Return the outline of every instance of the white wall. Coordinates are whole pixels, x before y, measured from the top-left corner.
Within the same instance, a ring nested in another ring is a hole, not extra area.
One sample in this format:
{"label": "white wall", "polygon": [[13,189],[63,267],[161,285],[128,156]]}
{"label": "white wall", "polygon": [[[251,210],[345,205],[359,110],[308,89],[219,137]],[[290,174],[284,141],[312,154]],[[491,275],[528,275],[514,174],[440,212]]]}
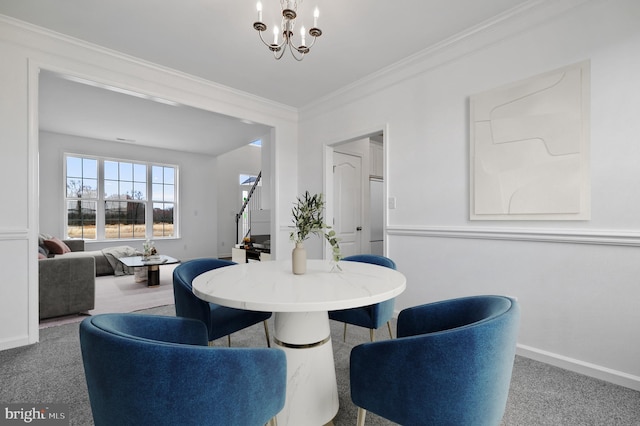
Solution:
{"label": "white wall", "polygon": [[[135,145],[73,136],[47,132],[40,132],[39,156],[40,232],[63,236],[63,226],[65,219],[63,175],[63,153],[71,153],[83,155],[93,155],[117,159],[135,160],[176,165],[179,170],[178,180],[179,190],[178,207],[177,211],[180,225],[179,238],[163,239],[156,239],[155,244],[160,252],[184,260],[202,257],[216,257],[218,203],[217,188],[217,159],[211,156],[191,154],[178,151],[148,148]],[[141,250],[143,241],[137,240],[108,243],[87,241],[87,250],[97,250],[105,247],[125,244]]]}
{"label": "white wall", "polygon": [[[497,293],[517,296],[522,306],[519,353],[640,390],[640,341],[637,337],[640,320],[640,247],[639,145],[640,123],[640,3],[635,0],[596,0],[585,2],[542,2],[540,7],[442,45],[301,111],[300,132],[300,187],[315,191],[326,167],[321,153],[324,145],[370,133],[372,129],[385,128],[386,178],[387,195],[396,197],[397,209],[387,211],[387,251],[408,279],[408,289],[397,298],[396,309],[463,295]],[[469,96],[483,91],[583,60],[591,60],[591,148],[592,220],[580,222],[507,222],[469,221]],[[577,6],[557,15],[555,7],[572,3]]]}
{"label": "white wall", "polygon": [[[39,226],[38,167],[38,74],[40,69],[66,73],[98,82],[168,99],[186,105],[267,125],[272,127],[269,156],[273,170],[279,173],[269,178],[276,230],[272,236],[273,256],[280,257],[290,253],[284,220],[288,216],[291,202],[297,194],[297,159],[298,113],[294,109],[191,76],[124,55],[75,39],[70,38],[0,15],[0,118],[0,179],[11,184],[3,186],[3,199],[11,208],[3,207],[0,228],[0,268],[4,271],[0,283],[0,350],[38,342],[38,308],[37,237]],[[188,247],[191,254],[204,252],[204,246]],[[211,241],[210,248],[214,254],[218,241]],[[190,208],[185,214],[194,214],[195,208]],[[216,218],[211,222],[215,229]],[[215,166],[207,162],[206,167]]]}
{"label": "white wall", "polygon": [[[0,132],[0,150],[1,154],[0,181],[12,183],[3,187],[3,199],[12,201],[7,203],[3,202],[3,207],[9,205],[13,208],[3,208],[0,230],[0,267],[8,273],[0,278],[0,348],[11,347],[29,343],[34,332],[37,328],[37,306],[32,301],[37,298],[37,289],[29,284],[37,279],[37,263],[29,258],[32,253],[34,260],[37,247],[37,187],[35,179],[37,175],[37,149],[34,144],[29,144],[28,121],[28,98],[27,94],[28,64],[20,48],[10,43],[6,43],[0,35],[0,55],[3,59],[0,69]],[[36,310],[32,315],[28,316],[29,309]]]}

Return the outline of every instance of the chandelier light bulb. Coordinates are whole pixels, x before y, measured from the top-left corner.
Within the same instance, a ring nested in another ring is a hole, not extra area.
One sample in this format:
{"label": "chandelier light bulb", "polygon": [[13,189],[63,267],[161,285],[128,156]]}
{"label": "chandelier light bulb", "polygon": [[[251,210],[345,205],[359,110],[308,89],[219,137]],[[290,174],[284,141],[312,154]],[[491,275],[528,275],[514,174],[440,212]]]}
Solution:
{"label": "chandelier light bulb", "polygon": [[262,3],[259,1],[258,0],[256,7],[256,8],[258,12],[258,22],[262,22]]}
{"label": "chandelier light bulb", "polygon": [[319,15],[319,9],[316,7],[314,11],[314,27],[317,27],[317,23]]}
{"label": "chandelier light bulb", "polygon": [[274,39],[273,44],[277,45],[278,43],[278,36],[279,30],[277,26],[274,26],[273,33],[274,35]]}

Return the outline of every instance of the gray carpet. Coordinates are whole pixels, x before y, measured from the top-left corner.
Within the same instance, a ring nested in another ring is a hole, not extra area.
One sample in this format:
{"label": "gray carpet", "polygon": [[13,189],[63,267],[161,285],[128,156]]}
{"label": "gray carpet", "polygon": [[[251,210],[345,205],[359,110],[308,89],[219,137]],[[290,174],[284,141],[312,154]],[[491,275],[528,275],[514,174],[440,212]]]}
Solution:
{"label": "gray carpet", "polygon": [[[502,424],[522,426],[529,425],[640,425],[640,392],[634,391],[517,356],[515,364],[508,404]],[[93,425],[81,359],[78,337],[78,322],[41,330],[41,343],[0,352],[0,403],[61,403],[70,404],[70,425]],[[348,328],[347,343],[342,343],[342,324],[332,322],[333,345],[340,398],[340,409],[334,421],[335,426],[356,425],[356,409],[349,398],[348,363],[350,350],[355,345],[368,340],[368,331],[352,326]],[[232,346],[262,346],[266,344],[262,325],[258,325],[232,335]],[[140,311],[146,314],[174,315],[173,305]],[[366,422],[368,426],[394,424],[369,413]],[[376,337],[380,340],[387,338],[386,329],[380,329]],[[225,338],[215,341],[216,345],[225,346],[227,342]]]}

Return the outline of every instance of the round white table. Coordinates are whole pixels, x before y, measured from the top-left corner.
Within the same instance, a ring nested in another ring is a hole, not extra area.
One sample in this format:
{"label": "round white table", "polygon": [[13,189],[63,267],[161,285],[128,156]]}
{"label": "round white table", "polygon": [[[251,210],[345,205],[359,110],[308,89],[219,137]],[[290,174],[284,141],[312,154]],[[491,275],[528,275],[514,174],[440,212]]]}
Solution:
{"label": "round white table", "polygon": [[278,416],[278,425],[323,425],[331,422],[337,413],[339,406],[328,311],[370,305],[393,298],[403,292],[406,286],[406,276],[395,270],[366,263],[341,261],[339,265],[342,270],[335,270],[335,263],[323,260],[308,260],[307,271],[304,275],[293,275],[290,261],[271,261],[240,264],[209,271],[195,278],[192,284],[194,294],[206,301],[235,308],[275,313],[274,342],[285,351],[287,359],[287,394],[285,406]]}

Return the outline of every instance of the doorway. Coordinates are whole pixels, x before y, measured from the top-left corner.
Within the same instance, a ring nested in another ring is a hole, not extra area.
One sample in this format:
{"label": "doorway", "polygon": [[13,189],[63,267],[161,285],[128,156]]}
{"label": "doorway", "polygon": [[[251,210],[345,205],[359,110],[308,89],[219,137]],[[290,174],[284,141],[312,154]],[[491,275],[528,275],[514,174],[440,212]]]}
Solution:
{"label": "doorway", "polygon": [[362,234],[363,226],[363,219],[362,210],[364,197],[362,187],[362,155],[334,151],[333,160],[334,216],[333,227],[336,232],[340,247],[341,255],[344,257],[362,253],[363,238]]}
{"label": "doorway", "polygon": [[328,171],[327,186],[330,190],[328,207],[333,221],[333,225],[340,240],[341,253],[343,257],[358,254],[372,254],[385,255],[384,232],[385,205],[384,198],[385,187],[384,182],[384,131],[379,131],[330,146],[330,162],[332,169]]}

